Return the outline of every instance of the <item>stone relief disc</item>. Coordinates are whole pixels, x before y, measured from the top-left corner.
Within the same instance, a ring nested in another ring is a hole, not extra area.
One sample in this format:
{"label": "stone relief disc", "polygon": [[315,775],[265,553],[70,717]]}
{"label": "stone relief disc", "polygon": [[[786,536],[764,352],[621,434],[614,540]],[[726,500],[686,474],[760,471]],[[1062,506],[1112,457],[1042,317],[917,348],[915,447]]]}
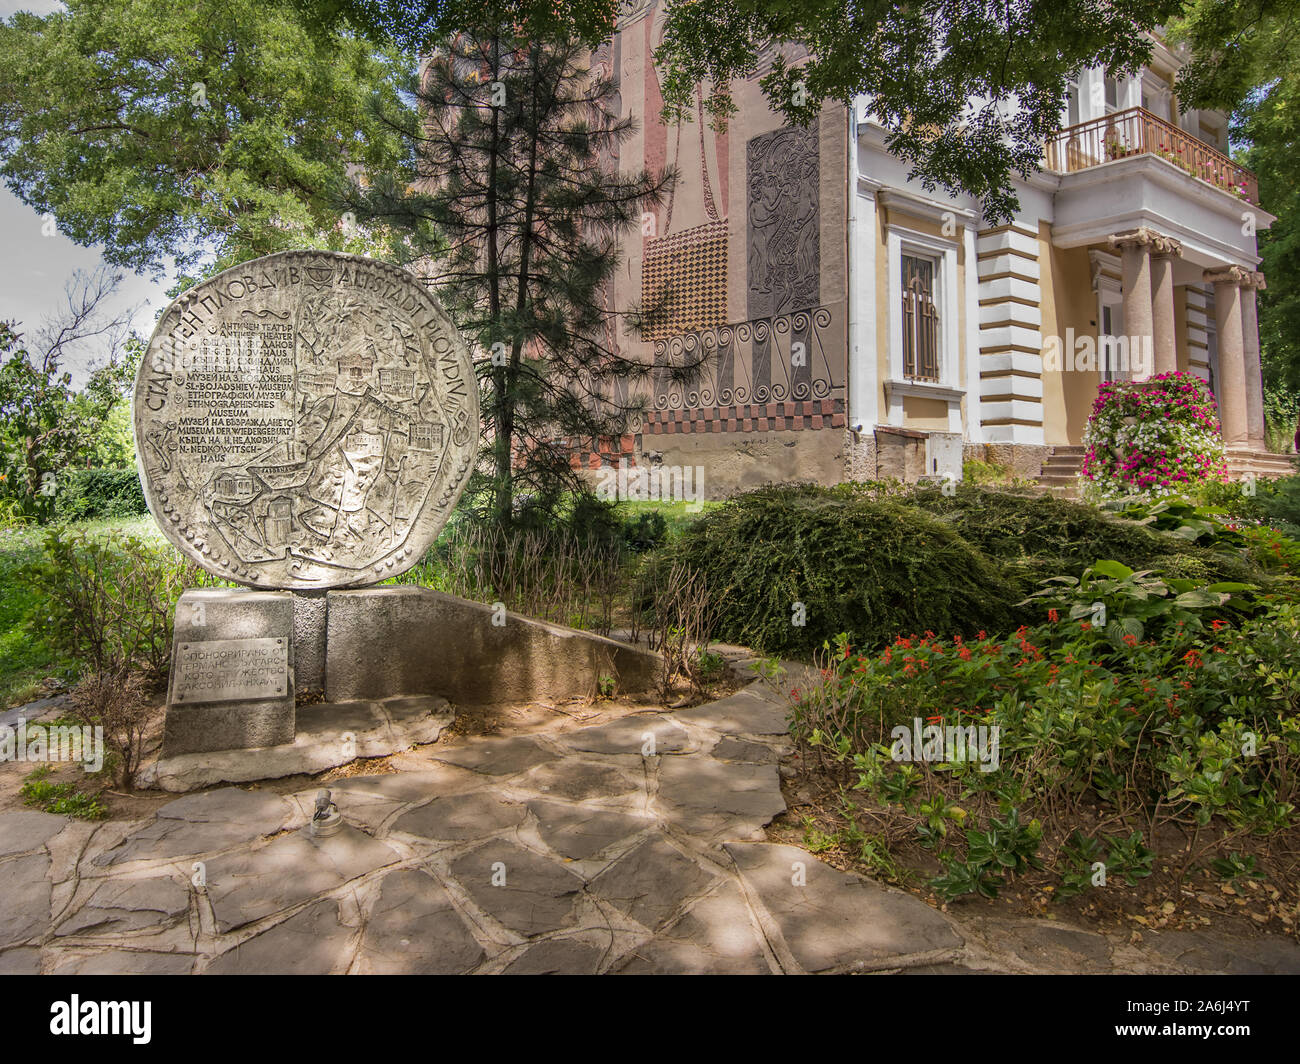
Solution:
{"label": "stone relief disc", "polygon": [[373,584],[412,567],[433,542],[469,478],[479,439],[478,391],[469,350],[437,301],[415,276],[398,267],[346,253],[306,250],[277,253],[236,266],[192,288],[172,303],[160,320],[138,370],[133,400],[133,422],[141,477],[150,510],[170,541],[210,573],[258,589],[319,589]]}

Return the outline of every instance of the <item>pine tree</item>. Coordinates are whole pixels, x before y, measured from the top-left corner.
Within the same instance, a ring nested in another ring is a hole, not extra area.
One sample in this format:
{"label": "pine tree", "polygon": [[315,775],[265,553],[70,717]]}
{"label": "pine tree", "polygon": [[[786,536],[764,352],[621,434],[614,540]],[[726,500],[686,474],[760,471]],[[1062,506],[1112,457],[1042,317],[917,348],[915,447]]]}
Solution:
{"label": "pine tree", "polygon": [[395,255],[424,276],[475,350],[484,422],[484,461],[470,488],[470,497],[499,526],[512,525],[521,496],[551,513],[567,492],[583,486],[570,465],[569,443],[619,435],[638,406],[633,386],[651,367],[620,352],[620,333],[643,327],[636,308],[616,313],[611,298],[619,238],[661,201],[673,175],[618,171],[618,148],[634,130],[631,122],[611,112],[612,85],[590,74],[581,45],[561,39],[523,38],[508,24],[492,25],[450,38],[427,59],[409,93],[415,107],[388,117],[408,145],[406,172],[374,180],[357,206],[358,214],[403,234]]}

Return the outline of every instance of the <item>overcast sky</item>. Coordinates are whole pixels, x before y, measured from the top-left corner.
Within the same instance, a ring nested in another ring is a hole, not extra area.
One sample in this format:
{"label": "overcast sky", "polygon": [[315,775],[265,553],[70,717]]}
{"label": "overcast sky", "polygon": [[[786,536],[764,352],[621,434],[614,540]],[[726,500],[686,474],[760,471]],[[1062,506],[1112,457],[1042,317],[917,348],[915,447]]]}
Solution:
{"label": "overcast sky", "polygon": [[[0,184],[0,287],[0,320],[21,322],[22,331],[35,331],[43,318],[55,312],[63,300],[64,286],[78,269],[89,272],[104,261],[96,248],[80,247],[57,232],[51,236],[42,235],[43,218]],[[111,311],[143,304],[134,319],[136,331],[148,338],[157,314],[166,304],[167,281],[157,283],[123,270],[124,277]],[[45,15],[63,5],[47,0],[0,0],[0,17],[7,17],[20,9]],[[81,378],[85,362],[95,359],[93,350],[70,356],[65,367]]]}

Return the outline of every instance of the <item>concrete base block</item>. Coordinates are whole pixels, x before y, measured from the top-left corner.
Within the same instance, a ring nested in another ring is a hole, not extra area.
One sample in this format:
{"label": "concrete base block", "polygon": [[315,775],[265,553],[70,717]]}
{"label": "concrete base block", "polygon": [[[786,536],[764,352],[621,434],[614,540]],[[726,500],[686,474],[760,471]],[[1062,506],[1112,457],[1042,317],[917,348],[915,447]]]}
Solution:
{"label": "concrete base block", "polygon": [[[289,592],[256,591],[227,589],[194,589],[183,592],[175,614],[173,655],[163,742],[164,757],[188,754],[272,746],[293,741],[295,732],[295,690],[293,682],[293,598]],[[186,689],[186,674],[178,665],[182,654],[197,643],[250,639],[282,639],[288,648],[288,672],[282,695],[254,700],[204,701]]]}
{"label": "concrete base block", "polygon": [[327,603],[325,591],[293,591],[294,678],[298,690],[323,689],[325,681],[326,644],[327,628]]}
{"label": "concrete base block", "polygon": [[382,698],[398,695],[437,694],[465,704],[535,700],[553,701],[595,696],[602,677],[613,677],[621,692],[645,691],[655,684],[660,666],[656,655],[585,632],[535,620],[513,613],[495,614],[493,607],[418,587],[385,587],[328,592],[328,653],[325,696],[332,702]]}
{"label": "concrete base block", "polygon": [[361,759],[386,756],[420,744],[435,742],[454,719],[455,713],[444,699],[429,696],[337,704],[321,703],[299,708],[297,735],[288,743],[260,748],[165,756],[137,773],[136,786],[182,792],[223,783],[237,783],[302,774],[314,774]]}

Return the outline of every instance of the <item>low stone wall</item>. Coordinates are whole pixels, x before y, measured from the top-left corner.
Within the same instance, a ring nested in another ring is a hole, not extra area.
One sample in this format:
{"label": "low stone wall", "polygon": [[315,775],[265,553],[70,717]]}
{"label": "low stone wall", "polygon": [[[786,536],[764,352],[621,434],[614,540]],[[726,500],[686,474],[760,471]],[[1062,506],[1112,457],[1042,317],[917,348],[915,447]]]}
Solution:
{"label": "low stone wall", "polygon": [[512,612],[496,614],[491,606],[418,587],[383,587],[327,593],[327,654],[325,696],[331,702],[425,694],[441,696],[460,703],[477,704],[501,701],[556,701],[597,695],[601,677],[613,677],[620,693],[650,690],[657,680],[659,660],[656,655],[585,632],[535,620]]}

